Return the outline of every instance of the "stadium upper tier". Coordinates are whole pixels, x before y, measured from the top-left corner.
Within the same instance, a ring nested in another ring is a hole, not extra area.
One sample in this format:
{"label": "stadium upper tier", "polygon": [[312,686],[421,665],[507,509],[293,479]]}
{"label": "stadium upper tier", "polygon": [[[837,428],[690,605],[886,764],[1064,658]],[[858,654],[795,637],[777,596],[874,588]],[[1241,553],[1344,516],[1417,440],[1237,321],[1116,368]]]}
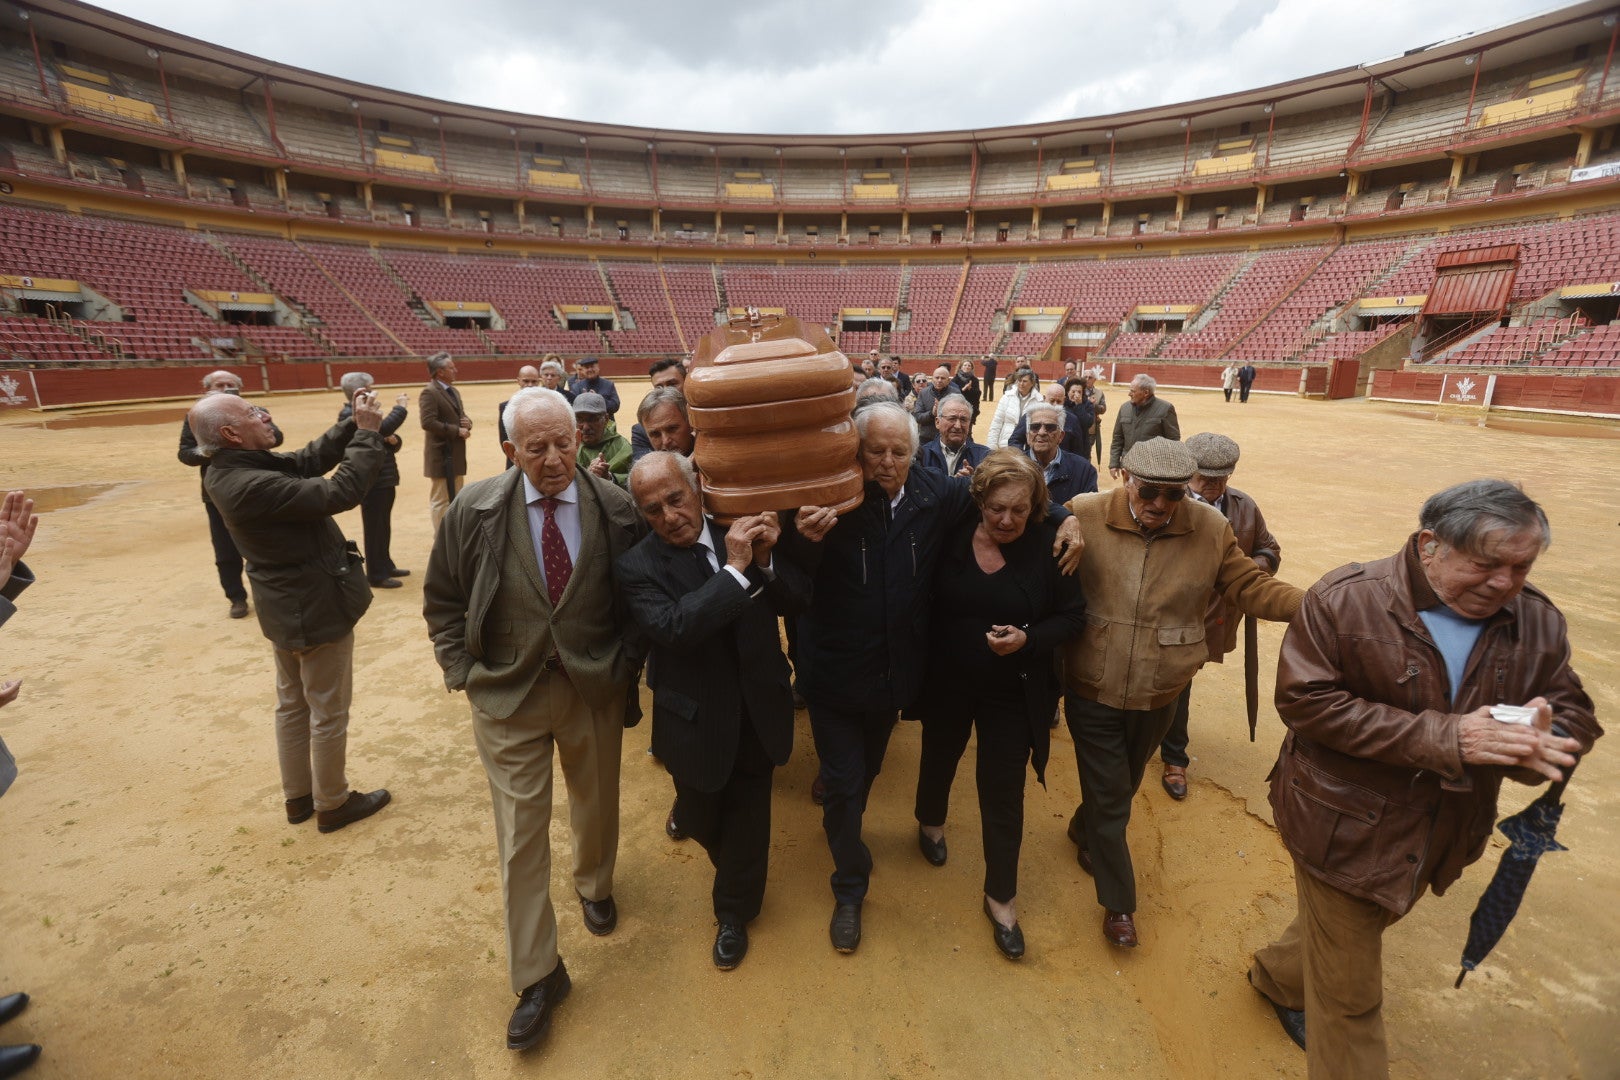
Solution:
{"label": "stadium upper tier", "polygon": [[274,217],[601,243],[758,246],[1070,243],[1371,219],[1613,182],[1620,166],[1612,125],[1620,116],[1620,78],[1613,77],[1614,8],[1586,3],[1373,63],[1238,94],[1102,117],[972,131],[860,136],[705,134],[568,121],[458,105],[310,73],[167,32],[70,0],[0,2],[0,176],[120,192],[151,203],[198,204]]}
{"label": "stadium upper tier", "polygon": [[[913,357],[1008,356],[1318,363],[1361,355],[1403,328],[1432,338],[1412,344],[1415,356],[1451,364],[1549,363],[1582,367],[1616,367],[1617,352],[1607,331],[1620,287],[1620,211],[1411,236],[1196,254],[1149,253],[1017,261],[875,262],[789,266],[695,258],[662,261],[457,252],[214,232],[0,204],[0,359],[39,364],[148,360],[193,362],[422,355],[445,348],[459,355],[534,356],[546,352],[644,357],[682,354],[717,324],[751,306],[792,313],[825,325],[848,354],[879,348]],[[1441,305],[1457,272],[1498,283]],[[1420,327],[1412,321],[1422,311],[1442,320]]]}

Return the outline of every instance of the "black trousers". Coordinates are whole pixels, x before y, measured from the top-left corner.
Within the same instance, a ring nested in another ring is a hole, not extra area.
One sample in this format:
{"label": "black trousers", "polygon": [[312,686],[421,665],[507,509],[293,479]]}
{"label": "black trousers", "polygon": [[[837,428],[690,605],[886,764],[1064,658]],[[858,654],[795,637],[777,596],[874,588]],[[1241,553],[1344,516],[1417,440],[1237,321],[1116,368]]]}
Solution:
{"label": "black trousers", "polygon": [[1142,781],[1147,762],[1169,728],[1175,708],[1174,702],[1153,710],[1120,710],[1074,694],[1065,696],[1065,711],[1075,750],[1083,801],[1075,814],[1083,829],[1093,866],[1097,901],[1109,911],[1133,913],[1137,905],[1134,870],[1126,841],[1132,800]]}
{"label": "black trousers", "polygon": [[896,717],[895,711],[885,709],[853,711],[824,706],[811,701],[809,707],[812,732],[820,763],[820,774],[826,789],[823,807],[823,824],[834,863],[831,886],[837,904],[861,904],[867,891],[873,862],[870,850],[861,838],[862,819],[872,785],[879,774]]}
{"label": "black trousers", "polygon": [[1012,901],[1017,893],[1017,874],[1023,829],[1025,778],[1031,751],[1029,720],[1023,702],[973,701],[959,714],[925,717],[915,811],[919,825],[943,826],[946,821],[951,785],[971,731],[977,730],[976,777],[985,865],[984,893],[1002,904]]}
{"label": "black trousers", "polygon": [[1226,402],[1230,402],[1233,391],[1231,387],[1223,387],[1224,398]]}
{"label": "black trousers", "polygon": [[766,886],[770,834],[771,788],[774,768],[746,714],[741,723],[735,764],[724,786],[717,791],[702,791],[675,780],[677,825],[704,848],[715,870],[712,892],[713,909],[718,920],[745,924],[759,915]]}
{"label": "black trousers", "polygon": [[361,510],[364,550],[368,577],[373,581],[386,577],[396,568],[391,558],[391,516],[397,488],[390,486],[372,488],[362,499]]}
{"label": "black trousers", "polygon": [[228,599],[234,601],[246,601],[247,593],[243,583],[243,560],[219,512],[212,502],[205,502],[219,583]]}
{"label": "black trousers", "polygon": [[1240,387],[1240,403],[1246,403],[1249,399],[1252,383],[1248,384],[1242,384]]}
{"label": "black trousers", "polygon": [[990,402],[994,400],[995,383],[995,379],[987,375],[983,380],[982,399],[985,402]]}
{"label": "black trousers", "polygon": [[1189,742],[1188,723],[1189,719],[1191,683],[1189,683],[1175,701],[1171,724],[1160,744],[1160,754],[1163,764],[1186,768],[1190,762],[1187,752]]}

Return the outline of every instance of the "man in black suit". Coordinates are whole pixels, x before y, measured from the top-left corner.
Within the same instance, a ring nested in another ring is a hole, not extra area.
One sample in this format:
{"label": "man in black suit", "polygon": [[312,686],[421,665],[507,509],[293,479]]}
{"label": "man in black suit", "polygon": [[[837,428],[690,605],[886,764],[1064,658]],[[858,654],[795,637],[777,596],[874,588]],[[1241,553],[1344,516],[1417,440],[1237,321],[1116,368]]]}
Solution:
{"label": "man in black suit", "polygon": [[940,403],[936,423],[940,437],[921,446],[917,456],[917,465],[950,476],[968,476],[989,453],[989,448],[971,439],[972,406],[960,393],[945,397]]}
{"label": "man in black suit", "polygon": [[769,847],[772,771],[790,756],[794,712],[787,663],[781,651],[776,619],[805,605],[809,578],[795,566],[772,555],[780,530],[774,514],[744,516],[725,530],[704,518],[697,479],[690,459],[670,452],[653,452],[632,467],[630,493],[653,532],[615,562],[616,577],[632,616],[652,646],[646,676],[654,697],[652,750],[675,778],[680,829],[703,845],[716,869],[711,899],[719,926],[713,949],[714,964],[723,971],[735,968],[748,951],[746,924],[758,915],[764,895]]}

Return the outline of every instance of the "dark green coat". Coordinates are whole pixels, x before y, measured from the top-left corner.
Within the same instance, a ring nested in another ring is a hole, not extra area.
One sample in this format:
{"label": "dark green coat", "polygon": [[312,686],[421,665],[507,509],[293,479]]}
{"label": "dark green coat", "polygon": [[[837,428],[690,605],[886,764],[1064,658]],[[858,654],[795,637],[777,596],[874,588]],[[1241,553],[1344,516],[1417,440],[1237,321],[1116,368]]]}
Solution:
{"label": "dark green coat", "polygon": [[346,540],[332,517],[359,504],[387,457],[380,434],[356,429],[352,419],[337,424],[297,453],[223,449],[214,454],[204,481],[206,493],[221,514],[245,562],[263,635],[279,648],[299,650],[334,641],[349,633],[370,604],[371,592],[355,544]]}

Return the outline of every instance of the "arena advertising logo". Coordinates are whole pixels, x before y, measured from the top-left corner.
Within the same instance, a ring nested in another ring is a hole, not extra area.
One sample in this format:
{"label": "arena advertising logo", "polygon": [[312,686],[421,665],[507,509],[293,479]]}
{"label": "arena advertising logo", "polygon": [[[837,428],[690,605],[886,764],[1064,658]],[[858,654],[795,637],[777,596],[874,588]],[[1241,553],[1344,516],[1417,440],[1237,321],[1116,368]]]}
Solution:
{"label": "arena advertising logo", "polygon": [[9,406],[18,406],[28,404],[28,397],[16,393],[23,385],[9,372],[0,375],[0,403]]}
{"label": "arena advertising logo", "polygon": [[1451,396],[1451,400],[1461,403],[1471,402],[1477,400],[1477,395],[1473,392],[1478,384],[1473,379],[1465,377],[1455,384],[1456,390]]}

